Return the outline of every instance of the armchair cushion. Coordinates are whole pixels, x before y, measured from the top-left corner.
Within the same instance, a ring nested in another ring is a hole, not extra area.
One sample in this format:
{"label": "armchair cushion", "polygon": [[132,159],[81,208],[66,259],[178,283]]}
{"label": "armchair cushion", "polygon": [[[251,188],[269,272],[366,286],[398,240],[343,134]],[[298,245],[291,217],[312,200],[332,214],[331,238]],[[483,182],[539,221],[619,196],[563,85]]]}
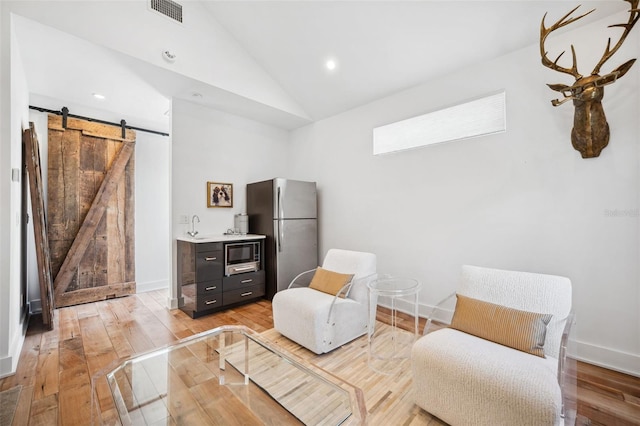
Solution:
{"label": "armchair cushion", "polygon": [[412,350],[412,364],[415,402],[437,417],[452,425],[516,425],[520,426],[561,425],[560,411],[562,403],[561,390],[557,380],[557,359],[550,356],[543,358],[534,356],[449,328],[445,328],[428,334],[417,341]]}
{"label": "armchair cushion", "polygon": [[511,308],[497,304],[491,303],[457,294],[457,301],[451,326],[453,328],[496,343],[538,356],[544,357],[544,347],[547,325],[552,318],[552,314],[544,314],[525,311]]}
{"label": "armchair cushion", "polygon": [[336,272],[318,267],[309,286],[309,288],[333,295],[337,295],[343,287],[351,281],[353,277],[353,274],[345,274]]}

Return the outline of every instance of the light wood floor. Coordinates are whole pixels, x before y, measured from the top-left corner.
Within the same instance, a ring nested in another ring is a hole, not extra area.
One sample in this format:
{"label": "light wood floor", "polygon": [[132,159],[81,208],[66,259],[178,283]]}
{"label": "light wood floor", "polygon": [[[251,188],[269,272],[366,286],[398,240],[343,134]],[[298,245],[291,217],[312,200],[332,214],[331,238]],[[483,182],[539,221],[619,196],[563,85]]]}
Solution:
{"label": "light wood floor", "polygon": [[[273,327],[270,302],[265,300],[194,320],[179,310],[170,311],[165,308],[166,296],[165,291],[156,291],[118,299],[64,308],[55,311],[53,331],[44,331],[37,316],[32,319],[23,348],[16,374],[0,380],[0,392],[22,385],[22,391],[13,425],[90,425],[90,400],[91,376],[115,360],[157,348],[188,336],[225,324],[243,324],[261,333]],[[583,363],[578,363],[578,425],[602,425],[615,426],[640,425],[640,379]],[[387,314],[383,309],[378,318],[384,322]]]}

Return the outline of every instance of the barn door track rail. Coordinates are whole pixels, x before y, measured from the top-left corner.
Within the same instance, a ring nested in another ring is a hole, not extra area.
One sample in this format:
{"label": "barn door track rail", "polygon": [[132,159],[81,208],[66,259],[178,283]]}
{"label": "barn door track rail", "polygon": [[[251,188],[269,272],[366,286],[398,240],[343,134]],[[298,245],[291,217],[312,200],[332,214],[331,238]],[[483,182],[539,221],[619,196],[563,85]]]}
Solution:
{"label": "barn door track rail", "polygon": [[62,125],[66,130],[66,123],[68,117],[79,119],[102,124],[111,125],[122,128],[122,137],[124,140],[126,129],[129,129],[164,136],[170,136],[169,133],[127,125],[124,119],[117,123],[74,114],[70,114],[68,108],[64,107],[59,111],[31,105],[28,108],[38,111],[62,116]]}

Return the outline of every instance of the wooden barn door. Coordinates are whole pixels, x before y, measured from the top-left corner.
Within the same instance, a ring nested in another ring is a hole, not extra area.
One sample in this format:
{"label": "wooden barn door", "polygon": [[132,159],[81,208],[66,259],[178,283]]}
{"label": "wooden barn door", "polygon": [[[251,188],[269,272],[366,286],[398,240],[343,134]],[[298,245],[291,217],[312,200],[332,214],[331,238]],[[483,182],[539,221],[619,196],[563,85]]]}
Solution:
{"label": "wooden barn door", "polygon": [[54,292],[55,307],[61,307],[107,299],[135,293],[134,210],[134,160],[135,132],[128,129],[122,139],[122,128],[71,118],[66,119],[66,129],[62,125],[62,117],[50,115],[48,127],[48,194],[47,216]]}
{"label": "wooden barn door", "polygon": [[[45,214],[44,193],[44,186],[42,180],[42,169],[39,144],[34,125],[30,122],[30,128],[23,131],[23,138],[26,170],[28,177],[33,219],[34,235],[42,312],[43,323],[49,330],[53,329],[53,312],[54,304],[50,254]],[[26,236],[22,240],[26,242]]]}

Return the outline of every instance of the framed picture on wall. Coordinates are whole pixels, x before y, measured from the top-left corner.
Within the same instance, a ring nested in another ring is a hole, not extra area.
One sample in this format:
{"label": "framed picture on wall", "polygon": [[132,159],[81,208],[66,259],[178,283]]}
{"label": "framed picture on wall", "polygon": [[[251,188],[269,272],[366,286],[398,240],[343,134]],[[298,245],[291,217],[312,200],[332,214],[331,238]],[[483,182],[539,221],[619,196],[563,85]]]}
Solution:
{"label": "framed picture on wall", "polygon": [[207,182],[207,207],[233,207],[233,192],[231,183]]}

